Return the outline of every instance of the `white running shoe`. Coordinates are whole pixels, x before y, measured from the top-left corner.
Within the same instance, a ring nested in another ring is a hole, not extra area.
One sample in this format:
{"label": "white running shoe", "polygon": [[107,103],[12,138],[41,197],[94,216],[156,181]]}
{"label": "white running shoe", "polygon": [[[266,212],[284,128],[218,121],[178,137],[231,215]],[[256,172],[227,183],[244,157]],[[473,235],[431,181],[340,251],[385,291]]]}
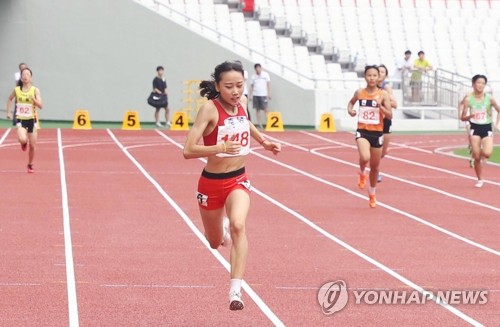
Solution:
{"label": "white running shoe", "polygon": [[483,180],[478,180],[476,184],[475,185],[476,188],[481,188],[483,185]]}
{"label": "white running shoe", "polygon": [[242,294],[238,292],[233,292],[229,294],[229,309],[234,311],[235,310],[243,310],[244,308],[244,304],[241,298],[242,296]]}
{"label": "white running shoe", "polygon": [[162,123],[158,122],[157,121],[156,126],[160,128],[163,127]]}
{"label": "white running shoe", "polygon": [[223,240],[221,245],[225,247],[230,247],[231,243],[230,225],[230,221],[228,217],[224,217],[223,220]]}

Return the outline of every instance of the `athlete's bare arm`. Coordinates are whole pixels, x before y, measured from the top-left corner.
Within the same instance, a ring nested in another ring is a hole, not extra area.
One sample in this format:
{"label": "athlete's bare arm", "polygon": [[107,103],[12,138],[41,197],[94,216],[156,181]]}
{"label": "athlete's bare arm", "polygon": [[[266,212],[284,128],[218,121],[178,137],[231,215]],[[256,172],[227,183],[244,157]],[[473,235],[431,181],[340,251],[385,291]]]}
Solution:
{"label": "athlete's bare arm", "polygon": [[462,120],[462,115],[464,108],[464,104],[465,100],[468,96],[469,95],[465,95],[464,98],[459,101],[458,105],[457,109],[458,107],[458,119],[461,120]]}
{"label": "athlete's bare arm", "polygon": [[9,96],[7,102],[6,108],[7,112],[7,119],[11,119],[12,118],[11,114],[12,100],[14,99],[15,95],[15,89]]}
{"label": "athlete's bare arm", "polygon": [[35,96],[30,98],[34,103],[35,106],[40,109],[43,109],[43,103],[40,92],[38,88],[36,88],[35,91]]}
{"label": "athlete's bare arm", "polygon": [[384,89],[389,95],[390,99],[390,104],[393,109],[396,109],[397,107],[397,102],[395,97],[394,94],[392,87],[390,85],[386,85]]}
{"label": "athlete's bare arm", "polygon": [[348,103],[347,110],[349,114],[351,117],[355,117],[357,113],[357,112],[354,108],[354,106],[358,100],[358,96],[360,89],[359,89],[355,91],[353,96],[351,99]]}
{"label": "athlete's bare arm", "polygon": [[497,118],[495,123],[495,127],[499,132],[500,130],[500,107],[497,102],[492,96],[490,99],[491,106],[497,111]]}
{"label": "athlete's bare arm", "polygon": [[217,110],[212,101],[207,101],[200,109],[197,115],[194,123],[189,133],[185,143],[183,152],[184,158],[188,159],[206,157],[220,153],[224,153],[235,154],[239,153],[241,145],[237,142],[230,140],[213,145],[207,146],[198,143],[204,135],[208,135],[215,127],[217,123]]}
{"label": "athlete's bare arm", "polygon": [[383,97],[382,106],[381,104],[381,109],[386,119],[392,119],[392,113],[390,97],[388,93],[389,92],[383,91],[382,93]]}
{"label": "athlete's bare arm", "polygon": [[253,124],[253,123],[249,122],[250,124],[250,135],[258,142],[263,146],[265,150],[272,151],[274,155],[277,155],[280,151],[281,153],[281,144],[276,142],[273,142],[264,137],[260,132]]}
{"label": "athlete's bare arm", "polygon": [[473,114],[467,115],[468,110],[469,106],[469,100],[467,96],[463,101],[463,108],[461,116],[461,120],[464,121],[469,121],[474,116]]}

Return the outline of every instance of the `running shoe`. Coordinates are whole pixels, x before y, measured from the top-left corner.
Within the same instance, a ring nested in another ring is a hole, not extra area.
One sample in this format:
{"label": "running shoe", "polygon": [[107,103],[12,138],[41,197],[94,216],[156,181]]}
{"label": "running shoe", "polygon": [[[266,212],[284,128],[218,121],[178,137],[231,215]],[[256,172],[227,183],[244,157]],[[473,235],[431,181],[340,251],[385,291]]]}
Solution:
{"label": "running shoe", "polygon": [[23,143],[25,144],[21,144],[21,147],[22,151],[26,151],[27,149],[27,143]]}
{"label": "running shoe", "polygon": [[382,176],[379,174],[378,173],[377,179],[377,183],[383,182],[382,181]]}
{"label": "running shoe", "polygon": [[228,217],[224,217],[223,220],[223,240],[221,245],[224,247],[228,247],[231,245],[231,241],[230,226],[230,222]]}
{"label": "running shoe", "polygon": [[476,184],[475,185],[476,188],[480,188],[482,187],[484,183],[483,180],[478,180]]}
{"label": "running shoe", "polygon": [[166,127],[170,128],[171,127],[171,123],[170,122],[166,122]]}
{"label": "running shoe", "polygon": [[27,167],[27,172],[30,173],[34,173],[33,165],[32,164],[28,164]]}
{"label": "running shoe", "polygon": [[376,199],[375,194],[371,194],[370,196],[369,194],[369,204],[370,208],[375,208],[377,206],[376,201]]}
{"label": "running shoe", "polygon": [[364,189],[366,185],[366,174],[363,173],[359,173],[358,186],[360,189]]}
{"label": "running shoe", "polygon": [[242,296],[242,294],[238,292],[233,292],[229,294],[229,309],[234,311],[235,310],[243,310],[244,308],[244,304],[241,298]]}
{"label": "running shoe", "polygon": [[159,122],[157,122],[156,125],[157,127],[161,128],[164,126]]}

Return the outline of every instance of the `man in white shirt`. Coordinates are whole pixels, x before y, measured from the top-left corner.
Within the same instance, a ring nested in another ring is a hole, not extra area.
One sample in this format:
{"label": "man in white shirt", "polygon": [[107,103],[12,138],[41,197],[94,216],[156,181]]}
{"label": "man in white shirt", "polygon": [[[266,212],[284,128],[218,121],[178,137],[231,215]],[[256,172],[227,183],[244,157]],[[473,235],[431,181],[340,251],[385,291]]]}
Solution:
{"label": "man in white shirt", "polygon": [[395,88],[401,88],[401,82],[404,75],[408,75],[411,72],[413,63],[412,64],[411,57],[411,52],[410,50],[406,50],[404,54],[404,59],[401,59],[397,61],[396,65],[396,69],[393,78],[394,81],[393,86]]}
{"label": "man in white shirt", "polygon": [[256,114],[258,126],[262,129],[262,125],[261,114],[263,111],[265,113],[264,122],[266,121],[268,110],[268,101],[271,100],[271,94],[270,77],[268,73],[263,71],[261,65],[257,63],[254,66],[256,73],[252,75],[251,82],[250,86],[249,99],[253,101],[253,108],[256,109]]}
{"label": "man in white shirt", "polygon": [[16,85],[19,80],[20,80],[21,74],[20,72],[25,68],[28,66],[24,63],[20,63],[18,67],[19,69],[20,70],[15,73],[15,77]]}

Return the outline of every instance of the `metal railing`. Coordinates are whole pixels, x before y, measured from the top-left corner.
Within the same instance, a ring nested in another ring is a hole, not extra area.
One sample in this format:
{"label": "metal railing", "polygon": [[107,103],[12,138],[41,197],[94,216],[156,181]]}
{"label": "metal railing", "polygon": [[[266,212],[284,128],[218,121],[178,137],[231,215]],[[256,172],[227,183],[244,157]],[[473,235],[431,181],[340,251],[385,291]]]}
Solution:
{"label": "metal railing", "polygon": [[[255,62],[260,62],[266,69],[283,77],[293,83],[306,89],[354,89],[364,84],[363,79],[351,80],[323,78],[317,78],[299,71],[289,65],[256,50],[224,33],[220,32],[216,29],[188,16],[184,13],[161,2],[163,0],[133,0],[148,8],[190,29],[194,32],[206,38],[216,41],[220,45]],[[471,83],[470,78],[441,69],[437,69],[431,72],[421,74],[421,78],[411,78],[411,74],[402,77],[401,86],[403,98],[403,107],[456,107],[460,99],[471,90]]]}
{"label": "metal railing", "polygon": [[424,73],[419,71],[413,70],[407,75],[402,75],[402,84],[403,106],[437,106],[437,100],[436,77],[437,71]]}
{"label": "metal railing", "polygon": [[251,48],[247,45],[236,40],[229,35],[220,32],[214,28],[204,24],[169,6],[157,0],[133,0],[142,4],[151,9],[146,3],[153,3],[156,8],[156,12],[169,18],[176,22],[189,28],[198,34],[215,41],[220,45],[228,49],[237,53],[241,53],[253,59],[252,60],[261,62],[263,66],[269,68],[276,73],[286,77],[292,82],[301,86],[308,85],[314,88],[316,84],[312,76],[304,74],[274,58],[269,57],[264,53]]}
{"label": "metal railing", "polygon": [[447,106],[456,107],[465,94],[471,91],[471,78],[442,69],[438,69],[429,73],[421,73],[420,78],[410,75],[403,76],[402,86],[403,96],[403,106],[438,106],[445,107]]}
{"label": "metal railing", "polygon": [[437,104],[441,106],[452,106],[456,107],[461,99],[465,94],[471,90],[471,78],[467,77],[441,69],[437,69],[436,72],[436,80],[437,100]]}

